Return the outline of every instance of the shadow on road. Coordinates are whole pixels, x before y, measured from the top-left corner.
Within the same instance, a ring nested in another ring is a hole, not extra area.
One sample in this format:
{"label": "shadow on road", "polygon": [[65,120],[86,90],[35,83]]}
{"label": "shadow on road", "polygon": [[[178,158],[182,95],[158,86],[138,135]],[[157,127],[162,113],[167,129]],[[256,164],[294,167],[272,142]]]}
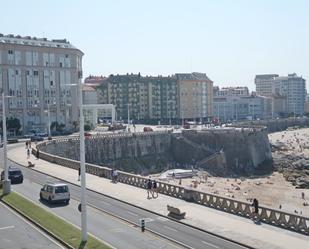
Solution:
{"label": "shadow on road", "polygon": [[63,207],[69,205],[69,204],[62,202],[51,203],[45,200],[39,199],[39,202],[46,206],[50,208],[54,208]]}

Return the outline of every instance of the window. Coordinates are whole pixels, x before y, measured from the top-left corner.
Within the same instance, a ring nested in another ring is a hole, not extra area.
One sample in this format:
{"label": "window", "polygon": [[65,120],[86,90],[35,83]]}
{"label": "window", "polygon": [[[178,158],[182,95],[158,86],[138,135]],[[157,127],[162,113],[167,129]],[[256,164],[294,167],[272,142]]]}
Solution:
{"label": "window", "polygon": [[50,86],[53,86],[53,81],[50,81]]}
{"label": "window", "polygon": [[33,71],[33,75],[36,76],[38,76],[38,71]]}
{"label": "window", "polygon": [[60,62],[59,65],[62,69],[62,62]]}
{"label": "window", "polygon": [[8,54],[13,54],[13,50],[8,50]]}

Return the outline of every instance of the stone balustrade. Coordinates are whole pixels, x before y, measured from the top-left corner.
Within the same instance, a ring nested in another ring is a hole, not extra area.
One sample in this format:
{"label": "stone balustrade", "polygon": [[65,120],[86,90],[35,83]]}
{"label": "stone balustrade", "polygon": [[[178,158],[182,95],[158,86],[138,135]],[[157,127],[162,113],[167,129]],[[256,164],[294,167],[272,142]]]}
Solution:
{"label": "stone balustrade", "polygon": [[[224,197],[209,193],[201,192],[191,188],[171,184],[158,181],[158,192],[169,196],[193,202],[204,206],[213,208],[233,214],[249,218],[252,214],[253,211],[250,203],[244,202],[229,198]],[[308,235],[309,235],[309,218],[293,214],[287,213],[277,210],[264,207],[259,207],[259,216],[262,222]],[[41,143],[37,145],[40,150],[40,158],[53,163],[77,170],[80,166],[80,162],[57,156],[46,153],[41,150],[42,147],[46,146],[50,143],[57,143],[57,140],[53,141],[49,141]],[[146,188],[146,182],[148,178],[120,171],[118,171],[118,181],[122,183],[142,188]],[[111,179],[111,168],[86,163],[86,170],[87,173]],[[31,151],[34,155],[36,152],[36,148]],[[68,138],[72,140],[77,138]]]}

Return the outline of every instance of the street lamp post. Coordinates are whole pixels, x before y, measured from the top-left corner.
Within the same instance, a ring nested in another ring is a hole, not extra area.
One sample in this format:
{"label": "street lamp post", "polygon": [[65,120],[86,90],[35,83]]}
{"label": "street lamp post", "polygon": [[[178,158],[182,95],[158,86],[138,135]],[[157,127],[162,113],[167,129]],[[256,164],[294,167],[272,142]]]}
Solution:
{"label": "street lamp post", "polygon": [[88,238],[87,229],[87,214],[86,193],[86,179],[85,158],[85,147],[84,126],[83,106],[82,101],[82,84],[80,81],[79,86],[79,95],[80,127],[80,162],[81,182],[81,219],[82,237],[82,241],[86,242]]}
{"label": "street lamp post", "polygon": [[7,156],[7,136],[6,121],[5,102],[5,97],[12,97],[10,96],[4,96],[4,91],[2,94],[2,99],[3,117],[3,157],[4,175],[3,190],[3,194],[9,194],[11,191],[11,182],[8,176]]}

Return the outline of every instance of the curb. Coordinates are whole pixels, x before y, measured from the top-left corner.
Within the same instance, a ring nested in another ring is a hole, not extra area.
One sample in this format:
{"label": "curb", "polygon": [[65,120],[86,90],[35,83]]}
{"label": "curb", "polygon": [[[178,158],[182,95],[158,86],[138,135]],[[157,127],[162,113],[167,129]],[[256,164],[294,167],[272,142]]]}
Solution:
{"label": "curb", "polygon": [[18,209],[10,204],[2,200],[2,198],[1,197],[1,202],[13,210],[24,218],[31,223],[37,227],[45,233],[54,239],[66,248],[71,249],[76,249],[69,244],[63,240],[61,239],[56,235],[44,227],[37,222],[35,221]]}
{"label": "curb", "polygon": [[[151,213],[168,219],[189,227],[200,231],[209,234],[213,236],[233,243],[249,249],[257,249],[257,248],[234,240],[215,233],[211,232],[190,224],[185,223],[176,219],[174,219],[168,216],[160,214],[142,207],[140,207],[136,205],[114,197],[109,195],[98,192],[98,191],[87,188],[86,187],[87,190],[104,196],[123,203],[134,207]],[[52,177],[62,181],[65,182],[69,183],[78,187],[80,187],[80,185],[68,181],[40,171],[33,168],[30,169],[32,170],[50,177]],[[137,224],[127,220],[126,219],[110,213],[92,205],[88,203],[89,206],[96,209],[104,212],[115,217],[134,225],[139,225]],[[147,229],[149,231],[173,242],[186,247],[187,248],[192,248],[185,245],[180,242],[174,240],[174,239],[167,237],[166,236],[151,230]],[[17,162],[11,159],[8,159],[11,161],[23,167],[28,168],[28,167]]]}

